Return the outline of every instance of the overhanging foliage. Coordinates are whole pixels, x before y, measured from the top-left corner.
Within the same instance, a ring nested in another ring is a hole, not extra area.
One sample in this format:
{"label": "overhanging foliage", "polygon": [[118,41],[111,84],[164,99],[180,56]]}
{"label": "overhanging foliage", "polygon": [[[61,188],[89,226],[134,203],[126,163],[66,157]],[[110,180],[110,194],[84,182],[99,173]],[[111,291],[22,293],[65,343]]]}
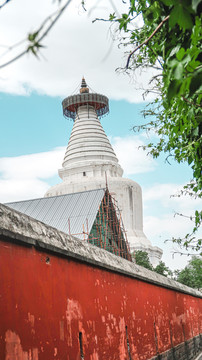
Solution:
{"label": "overhanging foliage", "polygon": [[[202,54],[201,50],[202,30],[202,20],[200,16],[202,2],[198,0],[187,0],[183,1],[173,0],[163,0],[159,1],[149,0],[131,1],[126,6],[126,12],[119,18],[115,13],[110,15],[109,20],[118,23],[124,45],[134,48],[128,56],[125,71],[134,71],[139,68],[153,67],[159,71],[151,81],[153,85],[153,91],[158,94],[157,98],[144,110],[144,118],[149,117],[149,121],[143,125],[133,127],[135,131],[145,130],[154,131],[158,136],[158,141],[149,143],[145,148],[155,159],[163,152],[167,154],[167,158],[171,156],[179,163],[185,162],[192,167],[193,179],[184,188],[182,193],[197,197],[202,197],[202,75]],[[202,211],[196,211],[192,219],[195,223],[191,234],[186,234],[183,239],[172,239],[187,248],[191,245],[192,249],[197,250],[201,249],[201,239],[196,239],[195,235],[202,222]]]}

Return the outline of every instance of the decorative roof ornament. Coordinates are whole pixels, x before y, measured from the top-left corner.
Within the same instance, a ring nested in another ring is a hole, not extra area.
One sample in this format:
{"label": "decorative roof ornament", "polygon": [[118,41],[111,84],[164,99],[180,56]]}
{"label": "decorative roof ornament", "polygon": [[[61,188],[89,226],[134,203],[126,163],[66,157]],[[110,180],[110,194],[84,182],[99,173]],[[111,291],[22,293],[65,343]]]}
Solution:
{"label": "decorative roof ornament", "polygon": [[66,117],[74,120],[76,116],[78,108],[81,106],[86,105],[90,106],[94,108],[96,112],[98,117],[101,117],[109,112],[109,107],[108,98],[105,96],[100,94],[94,93],[90,93],[84,77],[83,76],[81,84],[80,93],[80,94],[73,95],[68,97],[64,99],[62,103],[63,109],[63,115]]}
{"label": "decorative roof ornament", "polygon": [[89,87],[88,89],[84,76],[82,79],[80,91],[80,94],[85,93],[89,93]]}

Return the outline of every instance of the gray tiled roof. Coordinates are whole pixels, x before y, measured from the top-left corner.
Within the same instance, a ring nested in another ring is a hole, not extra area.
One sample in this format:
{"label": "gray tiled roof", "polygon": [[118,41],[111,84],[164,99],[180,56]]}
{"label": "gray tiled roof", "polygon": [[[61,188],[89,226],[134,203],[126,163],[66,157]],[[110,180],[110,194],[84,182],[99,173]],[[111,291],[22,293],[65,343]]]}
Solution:
{"label": "gray tiled roof", "polygon": [[[89,233],[94,223],[101,202],[105,193],[105,189],[99,189],[71,194],[28,200],[9,203],[5,204],[11,208],[38,220],[59,230],[69,234],[69,225],[70,227],[70,234],[75,234],[82,233],[84,228],[87,233],[87,225]],[[76,236],[83,239],[83,236]]]}

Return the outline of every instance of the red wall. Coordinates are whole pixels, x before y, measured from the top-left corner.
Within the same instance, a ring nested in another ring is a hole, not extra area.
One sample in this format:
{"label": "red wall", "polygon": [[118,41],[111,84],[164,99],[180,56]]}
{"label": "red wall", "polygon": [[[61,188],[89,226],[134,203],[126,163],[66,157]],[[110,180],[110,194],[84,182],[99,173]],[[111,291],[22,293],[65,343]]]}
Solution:
{"label": "red wall", "polygon": [[[160,287],[84,264],[36,250],[35,248],[25,247],[6,242],[0,242],[0,360],[74,360],[81,359],[79,344],[79,332],[82,332],[84,360],[119,360],[129,359],[126,338],[126,325],[132,360],[147,360],[156,354],[157,346],[160,353],[171,347],[170,333],[173,333],[173,344],[176,345],[184,341],[183,332],[184,327],[186,339],[196,336],[199,332],[200,323],[199,319],[201,300],[197,298]],[[46,263],[47,256],[51,262]]]}

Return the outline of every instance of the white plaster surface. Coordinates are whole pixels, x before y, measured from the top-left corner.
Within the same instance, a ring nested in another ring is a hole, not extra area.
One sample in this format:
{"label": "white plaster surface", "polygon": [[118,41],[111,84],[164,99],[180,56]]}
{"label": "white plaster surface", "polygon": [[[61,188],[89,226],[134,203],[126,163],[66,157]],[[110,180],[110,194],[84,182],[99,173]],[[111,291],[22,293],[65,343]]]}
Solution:
{"label": "white plaster surface", "polygon": [[126,231],[131,251],[140,250],[147,251],[153,266],[157,265],[161,258],[162,254],[162,250],[157,247],[153,247],[143,231],[142,193],[140,185],[132,180],[122,177],[123,171],[119,164],[115,153],[106,135],[94,108],[86,105],[78,107],[77,114],[65,154],[62,169],[59,170],[59,176],[62,178],[63,182],[50,188],[45,195],[46,197],[102,188],[106,187],[106,180],[110,192],[117,201],[122,214],[123,221]]}

